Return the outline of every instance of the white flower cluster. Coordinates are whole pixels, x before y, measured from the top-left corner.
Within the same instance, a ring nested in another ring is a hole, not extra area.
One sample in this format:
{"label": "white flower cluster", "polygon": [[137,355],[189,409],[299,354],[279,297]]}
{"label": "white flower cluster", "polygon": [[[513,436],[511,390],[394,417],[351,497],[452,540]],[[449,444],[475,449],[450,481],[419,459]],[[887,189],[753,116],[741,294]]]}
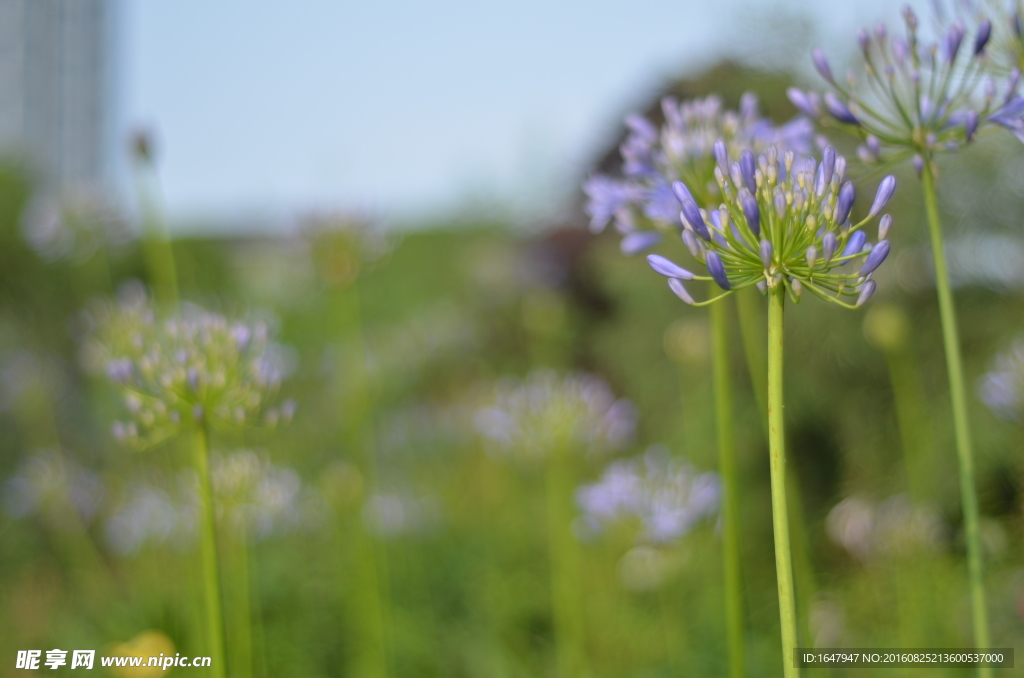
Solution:
{"label": "white flower cluster", "polygon": [[946,528],[937,512],[930,507],[914,506],[906,495],[897,495],[879,503],[863,497],[853,496],[842,501],[831,510],[826,521],[827,532],[832,541],[866,564],[881,557],[906,555],[921,550],[937,550],[946,538]]}
{"label": "white flower cluster", "polygon": [[495,388],[491,406],[478,410],[475,418],[478,429],[501,450],[514,452],[525,457],[539,458],[571,448],[581,448],[591,453],[622,447],[632,439],[636,417],[634,406],[629,401],[616,398],[607,384],[597,377],[586,374],[560,375],[552,371],[540,370],[531,373],[523,380],[509,378],[499,382]]}

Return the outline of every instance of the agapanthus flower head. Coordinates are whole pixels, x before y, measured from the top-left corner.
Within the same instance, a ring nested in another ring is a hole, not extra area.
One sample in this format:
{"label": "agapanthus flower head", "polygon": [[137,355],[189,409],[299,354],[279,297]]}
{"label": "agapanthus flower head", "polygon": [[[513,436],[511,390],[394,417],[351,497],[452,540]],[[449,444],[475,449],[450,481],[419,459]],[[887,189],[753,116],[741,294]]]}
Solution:
{"label": "agapanthus flower head", "polygon": [[614,220],[616,228],[624,235],[623,251],[633,253],[657,243],[658,235],[651,227],[679,226],[678,206],[671,187],[673,181],[683,181],[698,204],[704,205],[718,199],[720,194],[714,171],[727,155],[738,156],[741,151],[763,152],[771,145],[803,153],[811,150],[813,129],[809,119],[798,118],[780,127],[760,115],[756,97],[748,92],[741,100],[739,111],[725,110],[720,97],[714,96],[682,102],[668,96],[660,102],[665,121],[659,129],[642,116],[632,115],[627,118],[628,136],[620,148],[622,160],[622,179],[599,175],[592,177],[584,184],[591,229],[598,233]]}
{"label": "agapanthus flower head", "polygon": [[173,436],[184,427],[201,423],[215,428],[272,427],[291,420],[296,406],[289,400],[276,407],[271,405],[287,368],[286,351],[271,341],[266,323],[234,321],[196,306],[185,306],[176,316],[159,318],[144,291],[133,287],[122,294],[119,301],[98,306],[91,315],[94,329],[83,350],[87,367],[106,376],[121,395],[128,411],[129,419],[113,424],[114,437],[139,447],[147,447]]}
{"label": "agapanthus flower head", "polygon": [[325,512],[325,505],[319,496],[305,488],[297,472],[290,468],[273,464],[267,454],[246,450],[239,450],[213,456],[211,462],[211,480],[216,514],[227,526],[238,533],[261,539],[276,533],[288,533],[300,527],[315,525],[320,522]]}
{"label": "agapanthus flower head", "polygon": [[1016,338],[1007,349],[995,356],[989,371],[981,377],[978,387],[980,398],[997,416],[1012,421],[1021,421],[1024,417],[1024,335]]}
{"label": "agapanthus flower head", "polygon": [[616,398],[607,384],[597,377],[587,374],[559,374],[545,369],[531,372],[525,379],[505,379],[497,384],[490,406],[477,410],[475,419],[478,430],[500,450],[514,453],[524,458],[542,458],[555,453],[581,448],[587,452],[599,452],[620,447],[628,443],[632,437],[636,418],[635,409],[629,401]]}
{"label": "agapanthus flower head", "polygon": [[[986,20],[978,22],[968,30],[962,21],[956,20],[941,28],[938,38],[930,42],[923,42],[917,16],[908,6],[903,9],[905,32],[903,36],[892,34],[882,25],[872,31],[862,30],[858,37],[863,63],[865,83],[859,85],[852,73],[844,80],[834,77],[824,52],[817,48],[811,53],[816,70],[834,89],[822,96],[792,88],[788,92],[790,100],[806,114],[817,118],[824,124],[839,125],[863,139],[857,155],[865,162],[896,161],[909,157],[929,158],[938,153],[954,150],[973,140],[978,132],[990,122],[1007,126],[1009,116],[1005,107],[1016,98],[1016,76],[1000,83],[988,75],[989,53],[992,24]],[[923,162],[916,162],[915,167],[923,168]]]}
{"label": "agapanthus flower head", "polygon": [[[660,255],[649,255],[648,262],[656,272],[668,278],[669,288],[686,303],[701,305],[753,284],[766,290],[784,286],[794,301],[799,301],[804,290],[825,300],[850,308],[864,304],[875,291],[874,272],[885,260],[891,247],[885,238],[892,222],[887,214],[879,219],[879,240],[869,244],[865,227],[880,214],[895,190],[895,177],[887,176],[880,183],[868,214],[855,224],[850,219],[856,192],[853,183],[845,179],[846,160],[826,146],[819,162],[812,157],[797,161],[792,150],[780,158],[774,146],[757,158],[746,150],[728,166],[728,171],[716,170],[723,202],[716,211],[707,212],[698,207],[682,184],[675,184],[682,209],[683,239],[692,256],[706,268],[708,275],[698,275]],[[682,281],[711,279],[725,292],[704,302],[695,302]]]}
{"label": "agapanthus flower head", "polygon": [[639,457],[611,462],[598,482],[581,487],[577,492],[577,502],[582,510],[585,524],[595,531],[610,523],[626,520],[638,521],[643,527],[643,539],[650,542],[667,543],[675,541],[686,534],[702,521],[718,513],[720,495],[720,480],[717,474],[710,472],[700,472],[683,459],[673,457],[662,447],[654,446]]}

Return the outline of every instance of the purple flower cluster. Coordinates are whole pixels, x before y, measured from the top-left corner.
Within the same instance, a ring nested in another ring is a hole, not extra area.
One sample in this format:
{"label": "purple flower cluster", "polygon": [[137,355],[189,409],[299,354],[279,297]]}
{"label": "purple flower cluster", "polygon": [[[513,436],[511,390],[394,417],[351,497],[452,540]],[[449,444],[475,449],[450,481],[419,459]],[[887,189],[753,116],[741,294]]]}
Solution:
{"label": "purple flower cluster", "polygon": [[159,319],[143,290],[133,288],[122,294],[119,302],[98,307],[92,315],[95,330],[84,350],[87,367],[103,372],[120,392],[130,415],[130,420],[113,424],[114,437],[142,448],[166,440],[191,422],[203,422],[217,428],[236,428],[244,426],[272,426],[291,420],[296,406],[290,400],[277,407],[270,404],[287,369],[286,352],[269,340],[268,327],[263,323],[232,322],[220,315],[187,305],[177,316]]}
{"label": "purple flower cluster", "polygon": [[[709,276],[699,276],[660,255],[648,255],[648,261],[654,271],[668,278],[669,288],[686,303],[701,305],[753,284],[767,290],[783,285],[796,302],[805,289],[822,299],[850,308],[864,304],[876,289],[872,274],[887,258],[890,248],[887,236],[893,220],[886,214],[879,221],[877,243],[869,243],[863,227],[879,215],[895,191],[895,177],[883,178],[867,216],[855,224],[850,219],[856,194],[853,183],[845,180],[846,160],[826,146],[818,163],[813,157],[798,162],[792,150],[780,159],[774,146],[758,157],[745,150],[733,163],[724,143],[716,144],[717,165],[714,171],[723,201],[718,210],[701,210],[688,186],[678,181],[671,186],[681,208],[682,239],[693,257],[705,266]],[[713,280],[724,293],[705,302],[696,303],[683,284],[685,280]]]}
{"label": "purple flower cluster", "polygon": [[715,145],[720,140],[734,156],[747,149],[758,154],[772,145],[806,154],[810,149],[813,129],[808,119],[798,118],[778,128],[759,114],[756,97],[748,93],[742,97],[739,111],[724,110],[721,101],[716,95],[681,103],[669,97],[661,101],[665,123],[659,128],[642,116],[632,115],[627,118],[628,135],[620,149],[622,160],[622,178],[594,175],[584,185],[591,230],[599,233],[611,222],[623,237],[622,250],[633,255],[658,243],[662,237],[660,231],[669,226],[679,227],[678,206],[671,188],[673,181],[686,181],[700,205],[709,204],[721,196],[714,174],[716,164]]}
{"label": "purple flower cluster", "polygon": [[685,461],[670,456],[662,447],[652,447],[643,456],[611,463],[597,483],[581,487],[577,492],[577,502],[583,512],[583,519],[588,527],[598,531],[605,524],[626,520],[640,521],[644,529],[644,539],[658,543],[668,543],[683,537],[700,522],[717,514],[720,497],[720,481],[718,475],[711,472],[701,473]]}
{"label": "purple flower cluster", "polygon": [[845,82],[835,76],[823,51],[815,48],[812,53],[815,69],[834,89],[823,96],[793,88],[788,89],[789,98],[801,111],[825,124],[837,125],[855,133],[864,141],[857,153],[864,162],[895,161],[914,156],[916,169],[920,172],[926,159],[940,152],[954,150],[975,139],[978,132],[989,123],[1004,126],[1020,134],[1024,126],[1024,101],[1016,96],[1020,71],[1015,69],[1001,82],[988,75],[991,71],[988,49],[992,34],[992,23],[987,20],[979,21],[970,36],[962,21],[952,22],[937,40],[927,44],[921,41],[917,15],[908,6],[903,10],[905,37],[891,35],[883,23],[872,31],[862,30],[858,36],[866,82],[861,88],[851,73]]}

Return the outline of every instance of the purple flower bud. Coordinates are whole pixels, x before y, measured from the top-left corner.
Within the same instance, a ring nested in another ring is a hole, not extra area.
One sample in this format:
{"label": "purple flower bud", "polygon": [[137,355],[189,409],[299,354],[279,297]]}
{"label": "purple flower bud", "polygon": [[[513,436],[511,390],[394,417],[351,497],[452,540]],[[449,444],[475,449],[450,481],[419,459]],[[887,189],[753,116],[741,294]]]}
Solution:
{"label": "purple flower bud", "polygon": [[822,248],[823,260],[826,266],[831,262],[837,248],[837,237],[835,233],[830,231],[824,235]]}
{"label": "purple flower bud", "polygon": [[716,251],[708,251],[705,259],[705,263],[710,274],[714,281],[722,288],[726,290],[731,290],[731,285],[727,277],[725,267]]}
{"label": "purple flower bud", "polygon": [[773,200],[777,215],[781,218],[785,215],[787,208],[787,204],[785,195],[783,191],[780,189],[775,192]]}
{"label": "purple flower bud", "polygon": [[248,326],[241,324],[237,324],[232,327],[231,332],[236,344],[238,350],[243,353],[247,350],[252,338],[252,333]]}
{"label": "purple flower bud", "polygon": [[694,300],[679,280],[675,278],[670,278],[668,281],[668,286],[676,296],[686,303],[692,305],[694,304]]}
{"label": "purple flower bud", "polygon": [[839,176],[839,180],[842,181],[845,175],[846,165],[847,165],[845,157],[841,156],[837,156],[835,164],[835,168],[834,173]]}
{"label": "purple flower bud", "polygon": [[975,39],[974,46],[974,55],[976,56],[982,53],[988,43],[991,36],[992,26],[991,21],[985,19],[979,26]]}
{"label": "purple flower bud", "polygon": [[681,204],[687,201],[694,201],[692,195],[684,183],[680,181],[673,181],[671,186],[673,193]]}
{"label": "purple flower bud", "polygon": [[703,251],[702,245],[697,241],[696,237],[691,230],[685,229],[682,234],[682,240],[689,250],[692,256],[698,260],[702,259]]}
{"label": "purple flower bud", "polygon": [[826,183],[830,183],[835,170],[836,160],[836,155],[835,150],[830,144],[823,149],[821,167],[823,176]]}
{"label": "purple flower bud", "polygon": [[866,57],[868,54],[870,43],[870,37],[867,31],[862,28],[858,33],[857,37],[860,48]]}
{"label": "purple flower bud", "polygon": [[837,120],[848,124],[859,125],[859,121],[853,114],[846,105],[841,102],[833,93],[827,92],[824,97],[825,105],[829,113]]}
{"label": "purple flower bud", "polygon": [[766,269],[771,268],[773,250],[772,245],[767,239],[762,239],[760,242],[760,256],[763,264]]}
{"label": "purple flower bud", "polygon": [[749,227],[751,231],[755,236],[759,236],[761,231],[760,219],[761,217],[758,202],[751,194],[744,192],[740,196],[741,205]]}
{"label": "purple flower bud", "polygon": [[199,375],[198,370],[194,367],[190,367],[187,372],[187,382],[190,389],[196,394],[199,390]]}
{"label": "purple flower bud", "polygon": [[973,138],[979,124],[979,117],[977,112],[973,110],[970,110],[966,113],[964,126],[966,139],[969,141]]}
{"label": "purple flower bud", "polygon": [[897,65],[902,68],[904,66],[909,55],[909,47],[905,41],[901,39],[893,39],[892,48],[893,58]]}
{"label": "purple flower bud", "polygon": [[711,237],[710,233],[696,204],[693,200],[684,200],[682,204],[681,218],[700,236],[706,241],[710,241]]}
{"label": "purple flower bud", "polygon": [[727,147],[723,140],[719,139],[714,142],[713,151],[718,166],[722,171],[723,173],[727,173],[729,169],[728,154]]}
{"label": "purple flower bud", "polygon": [[744,184],[751,193],[756,193],[757,188],[756,181],[756,162],[753,154],[750,150],[745,150],[741,153],[740,162],[740,169]]}
{"label": "purple flower bud", "polygon": [[1007,103],[1012,100],[1016,93],[1020,78],[1021,72],[1019,68],[1014,68],[1011,72],[1007,82],[1007,89],[1004,103]]}
{"label": "purple flower bud", "polygon": [[662,235],[656,231],[637,231],[628,234],[620,241],[620,250],[624,255],[629,256],[635,255],[656,245],[662,240]]}
{"label": "purple flower bud", "polygon": [[912,161],[912,164],[919,178],[920,178],[923,172],[924,166],[924,162],[923,157],[916,153]]}
{"label": "purple flower bud", "polygon": [[892,175],[887,175],[879,185],[874,201],[869,212],[869,218],[877,215],[885,206],[893,195],[896,185],[896,178]]}
{"label": "purple flower bud", "polygon": [[692,280],[694,275],[690,272],[664,257],[652,254],[647,256],[647,260],[652,269],[661,275],[671,278],[677,278],[683,280]]}
{"label": "purple flower bud", "polygon": [[200,405],[195,405],[193,409],[192,413],[194,421],[198,422],[202,422],[204,418],[205,413],[204,408]]}
{"label": "purple flower bud", "polygon": [[799,111],[811,117],[817,117],[821,114],[816,101],[817,97],[794,87],[787,88],[787,97]]}
{"label": "purple flower bud", "polygon": [[815,195],[819,196],[823,195],[827,184],[824,173],[824,164],[819,165],[817,171],[813,188]]}
{"label": "purple flower bud", "polygon": [[806,259],[809,269],[813,270],[817,260],[818,252],[816,245],[812,245],[807,248],[806,253]]}
{"label": "purple flower bud", "polygon": [[876,285],[875,281],[869,279],[861,286],[859,295],[855,306],[859,307],[866,303],[871,297],[875,291]]}
{"label": "purple flower bud", "polygon": [[817,47],[812,50],[812,59],[817,70],[825,80],[832,84],[836,84],[827,59],[822,49]]}
{"label": "purple flower bud", "polygon": [[738,162],[733,162],[730,167],[730,177],[734,186],[738,188],[743,186],[744,182],[740,166]]}
{"label": "purple flower bud", "polygon": [[799,300],[802,294],[803,289],[803,285],[799,279],[794,278],[790,278],[789,281],[790,288],[794,296]]}
{"label": "purple flower bud", "polygon": [[859,275],[863,277],[868,275],[878,268],[884,261],[888,255],[890,250],[890,243],[886,240],[880,240],[872,249],[859,272]]}
{"label": "purple flower bud", "polygon": [[958,22],[948,30],[943,43],[944,57],[947,64],[952,64],[955,60],[964,36],[964,29],[962,23]]}
{"label": "purple flower bud", "polygon": [[840,257],[846,257],[858,254],[862,251],[866,241],[866,235],[862,230],[857,230],[851,234],[849,239]]}
{"label": "purple flower bud", "polygon": [[134,367],[132,363],[129,359],[111,360],[107,365],[107,374],[109,379],[113,382],[119,384],[124,384],[132,380],[134,375]]}
{"label": "purple flower bud", "polygon": [[880,241],[886,239],[892,224],[892,217],[886,213],[880,220],[878,231],[878,237]]}
{"label": "purple flower bud", "polygon": [[909,30],[913,31],[917,29],[918,21],[917,16],[909,5],[906,5],[902,8],[901,13]]}
{"label": "purple flower bud", "polygon": [[856,196],[855,186],[851,182],[847,181],[841,188],[839,194],[836,207],[835,220],[837,224],[841,224],[845,223],[849,216]]}

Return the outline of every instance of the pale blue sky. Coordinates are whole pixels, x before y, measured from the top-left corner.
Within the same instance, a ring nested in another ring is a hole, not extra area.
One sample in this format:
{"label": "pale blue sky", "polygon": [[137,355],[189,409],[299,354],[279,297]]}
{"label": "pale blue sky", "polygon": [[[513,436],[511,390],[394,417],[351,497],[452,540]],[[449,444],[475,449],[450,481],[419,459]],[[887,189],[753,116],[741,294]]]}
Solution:
{"label": "pale blue sky", "polygon": [[890,0],[774,0],[631,0],[519,0],[512,2],[378,0],[374,2],[254,0],[141,0],[121,3],[120,121],[124,126],[142,123],[158,130],[162,179],[172,219],[210,218],[233,221],[256,215],[277,219],[311,208],[344,207],[404,219],[441,214],[471,197],[544,201],[568,186],[625,110],[640,103],[663,79],[683,69],[754,45],[784,45],[789,36],[758,36],[755,31],[776,13],[811,18],[830,52],[840,56],[854,48],[854,30],[881,17],[894,18],[899,6]]}

